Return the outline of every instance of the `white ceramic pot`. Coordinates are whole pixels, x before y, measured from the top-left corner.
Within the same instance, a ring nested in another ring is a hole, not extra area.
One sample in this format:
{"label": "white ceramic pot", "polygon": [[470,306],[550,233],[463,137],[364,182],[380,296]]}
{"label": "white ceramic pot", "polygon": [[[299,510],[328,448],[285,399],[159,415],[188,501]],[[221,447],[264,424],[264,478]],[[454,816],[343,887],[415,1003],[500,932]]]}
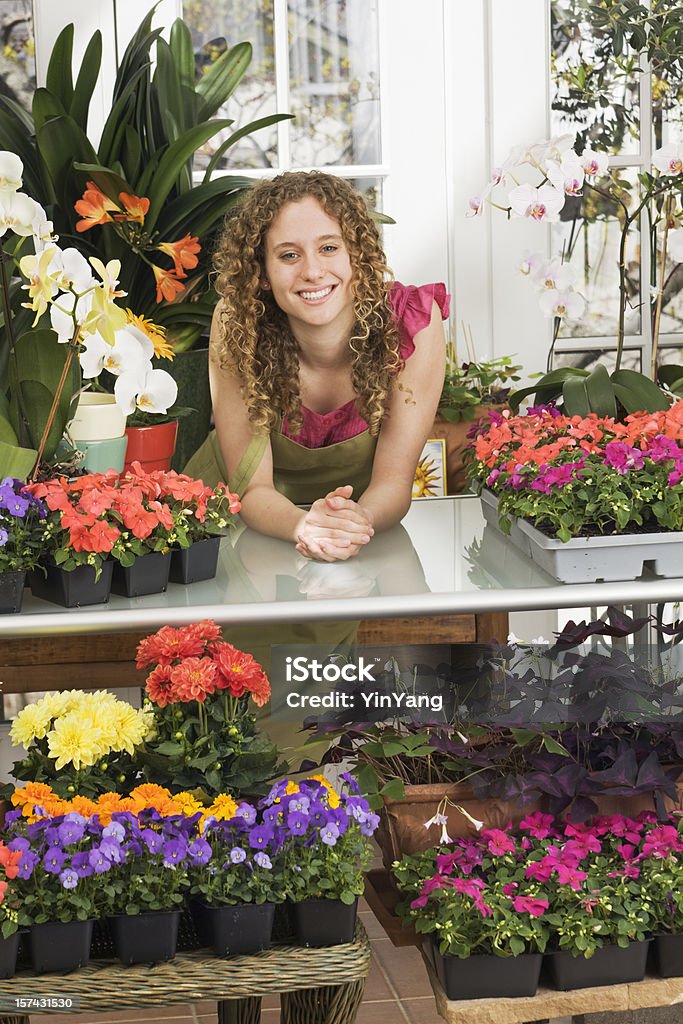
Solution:
{"label": "white ceramic pot", "polygon": [[121,437],[125,434],[126,418],[116,402],[114,396],[109,394],[85,392],[80,396],[75,416],[67,426],[67,431],[74,442],[85,440],[92,441]]}

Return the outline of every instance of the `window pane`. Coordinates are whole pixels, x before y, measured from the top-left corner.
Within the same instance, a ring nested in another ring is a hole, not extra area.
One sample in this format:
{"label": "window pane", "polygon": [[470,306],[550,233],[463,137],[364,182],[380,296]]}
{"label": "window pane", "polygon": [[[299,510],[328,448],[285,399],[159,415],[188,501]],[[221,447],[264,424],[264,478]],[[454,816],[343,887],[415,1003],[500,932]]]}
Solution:
{"label": "window pane", "polygon": [[[244,40],[252,44],[253,50],[252,60],[246,73],[227,103],[215,116],[232,118],[235,124],[225,132],[217,134],[197,155],[196,167],[204,166],[223,140],[239,128],[253,120],[276,113],[274,44],[273,37],[273,0],[184,0],[183,17],[192,34],[197,78],[227,49]],[[225,157],[218,164],[218,168],[265,168],[277,166],[277,128],[272,125],[244,137],[227,150]]]}
{"label": "window pane", "polygon": [[30,110],[34,91],[36,87],[34,38],[33,31],[32,4],[31,0],[0,0],[0,25],[2,44],[0,51],[0,94],[5,95],[19,102],[25,109]]}
{"label": "window pane", "polygon": [[[597,349],[566,352],[555,351],[553,361],[553,368],[557,368],[570,366],[591,371],[599,364],[604,365],[610,374],[616,369],[616,355],[614,350]],[[621,368],[633,370],[637,372],[643,372],[641,349],[624,349],[622,353]]]}
{"label": "window pane", "polygon": [[651,64],[652,76],[653,149],[659,148],[667,143],[683,139],[683,52],[680,45],[680,27],[683,16],[682,0],[653,0],[652,11],[657,15],[664,46],[657,45],[653,49]]}
{"label": "window pane", "polygon": [[293,166],[310,166],[374,164],[381,162],[379,104],[377,0],[289,0],[290,85],[291,89],[290,112],[297,116],[291,124],[291,152]]}
{"label": "window pane", "polygon": [[[619,307],[619,274],[618,269],[621,226],[617,215],[619,209],[615,201],[603,198],[586,186],[583,197],[568,197],[559,222],[552,225],[552,250],[554,254],[564,252],[564,261],[572,264],[576,277],[574,287],[587,301],[586,310],[580,321],[563,323],[559,337],[616,337]],[[625,321],[625,333],[628,337],[641,331],[640,301],[640,234],[637,226],[632,226],[627,239],[626,253],[628,300]],[[635,182],[636,170],[622,170],[622,180]]]}
{"label": "window pane", "polygon": [[639,151],[639,114],[637,56],[627,49],[628,70],[625,74],[616,64],[613,57],[611,33],[597,27],[591,22],[590,11],[593,0],[553,0],[551,7],[551,125],[553,134],[577,130],[595,147],[616,154],[633,154]]}

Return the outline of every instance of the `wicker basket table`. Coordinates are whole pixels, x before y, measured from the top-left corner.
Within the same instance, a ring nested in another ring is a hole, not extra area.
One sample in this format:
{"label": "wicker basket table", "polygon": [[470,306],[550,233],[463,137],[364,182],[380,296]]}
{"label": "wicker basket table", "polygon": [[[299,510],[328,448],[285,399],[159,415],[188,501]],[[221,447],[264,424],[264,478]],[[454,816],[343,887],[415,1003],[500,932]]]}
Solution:
{"label": "wicker basket table", "polygon": [[[13,979],[0,981],[0,1024],[28,1024],[28,1014],[61,1012],[55,1006],[44,1009],[15,1003],[16,998],[41,1000],[49,996],[79,1000],[78,1011],[66,1006],[61,1013],[113,1011],[217,1000],[219,1024],[258,1024],[261,1013],[261,998],[265,993],[281,993],[282,1024],[351,1024],[356,1018],[370,964],[370,947],[363,925],[358,921],[353,943],[324,948],[278,945],[257,954],[222,959],[201,950],[180,953],[171,961],[154,964],[127,966],[111,960],[91,960],[89,965],[67,975],[54,974],[34,975],[21,970]],[[25,1008],[25,1015],[11,1007]]]}

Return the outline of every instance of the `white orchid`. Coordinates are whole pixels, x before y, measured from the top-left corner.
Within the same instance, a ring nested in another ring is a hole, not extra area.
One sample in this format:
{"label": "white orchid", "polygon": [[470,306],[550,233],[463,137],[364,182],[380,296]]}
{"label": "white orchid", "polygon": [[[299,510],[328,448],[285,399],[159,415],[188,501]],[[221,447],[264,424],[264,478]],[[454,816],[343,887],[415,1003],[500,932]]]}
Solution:
{"label": "white orchid", "polygon": [[673,262],[683,263],[683,228],[677,228],[668,232],[668,253]]}
{"label": "white orchid", "polygon": [[580,156],[579,159],[580,164],[586,177],[594,177],[599,176],[605,173],[608,167],[608,159],[607,154],[597,152],[587,147]]}
{"label": "white orchid", "polygon": [[529,184],[524,184],[516,187],[509,193],[508,200],[512,212],[515,216],[532,219],[538,221],[554,222],[559,220],[559,215],[565,203],[565,194],[547,182],[538,189]]}
{"label": "white orchid", "polygon": [[148,372],[151,368],[151,357],[153,353],[153,344],[143,333],[133,326],[128,326],[116,332],[113,345],[109,345],[105,339],[97,332],[87,336],[84,341],[84,349],[79,356],[84,378],[95,378],[104,369],[117,376],[127,372],[135,373],[139,381],[144,381]]}
{"label": "white orchid", "polygon": [[652,162],[655,167],[661,174],[674,176],[683,173],[683,143],[669,143],[653,153]]}
{"label": "white orchid", "polygon": [[95,287],[96,283],[92,275],[90,267],[87,261],[77,249],[70,247],[62,250],[55,246],[56,250],[52,266],[53,278],[59,289],[65,291],[71,289],[78,293],[83,293]]}
{"label": "white orchid", "polygon": [[0,191],[0,234],[5,234],[8,230],[20,236],[27,237],[33,235],[36,226],[46,221],[46,214],[42,207],[35,201],[23,193],[9,190]]}
{"label": "white orchid", "polygon": [[569,288],[563,289],[549,289],[543,292],[539,301],[540,308],[546,315],[561,319],[579,319],[585,310],[585,300],[580,294]]}
{"label": "white orchid", "polygon": [[28,291],[30,302],[24,304],[27,308],[31,308],[37,313],[32,326],[35,326],[47,307],[59,290],[54,280],[51,272],[56,250],[55,246],[48,246],[39,254],[22,256],[19,264],[21,272],[28,280],[28,284],[22,285],[23,289]]}
{"label": "white orchid", "polygon": [[551,161],[560,162],[566,152],[572,149],[576,140],[576,133],[566,133],[531,145],[527,149],[527,160],[545,171],[547,162]]}
{"label": "white orchid", "polygon": [[571,265],[562,262],[558,257],[541,261],[531,272],[530,276],[532,281],[540,288],[546,290],[562,290],[570,288],[573,284],[575,279],[575,272]]}
{"label": "white orchid", "polygon": [[547,177],[554,187],[568,195],[580,195],[585,175],[579,158],[572,149],[564,153],[560,162],[549,160],[547,164]]}
{"label": "white orchid", "polygon": [[533,279],[541,266],[547,262],[545,255],[538,251],[524,250],[522,254],[522,258],[519,265],[519,272],[524,276]]}
{"label": "white orchid", "polygon": [[93,292],[90,291],[83,295],[79,296],[71,292],[65,292],[57,295],[52,301],[50,309],[50,318],[52,327],[58,336],[58,342],[63,343],[70,343],[73,339],[76,327],[80,326],[82,335],[89,333],[84,327],[92,307]]}
{"label": "white orchid", "polygon": [[466,213],[466,217],[478,217],[483,215],[484,209],[484,201],[485,197],[482,195],[471,197],[468,202],[468,209]]}
{"label": "white orchid", "polygon": [[169,407],[173,405],[177,397],[177,384],[171,375],[161,369],[148,369],[142,381],[136,371],[126,371],[119,376],[115,384],[114,393],[117,403],[127,416],[132,414],[136,408],[143,412],[156,413],[166,413]]}
{"label": "white orchid", "polygon": [[23,163],[17,155],[8,151],[0,151],[0,192],[15,192],[22,186]]}

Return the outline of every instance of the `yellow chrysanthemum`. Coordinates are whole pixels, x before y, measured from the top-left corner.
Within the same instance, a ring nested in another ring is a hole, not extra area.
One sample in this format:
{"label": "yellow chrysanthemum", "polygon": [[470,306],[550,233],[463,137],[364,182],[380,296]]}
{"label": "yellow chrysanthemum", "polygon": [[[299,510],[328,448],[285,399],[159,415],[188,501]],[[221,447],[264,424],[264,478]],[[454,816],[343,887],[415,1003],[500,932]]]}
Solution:
{"label": "yellow chrysanthemum", "polygon": [[175,356],[174,350],[171,344],[166,340],[166,328],[157,324],[141,315],[135,315],[130,309],[126,309],[127,318],[129,323],[137,328],[148,337],[154,346],[154,355],[159,358],[163,358],[173,360]]}
{"label": "yellow chrysanthemum", "polygon": [[145,739],[149,728],[149,717],[147,713],[138,711],[130,705],[120,702],[112,711],[109,723],[112,733],[112,739],[117,749],[125,750],[132,756],[136,747]]}
{"label": "yellow chrysanthemum", "polygon": [[55,769],[59,770],[71,762],[77,771],[83,766],[90,766],[96,762],[98,755],[98,749],[92,738],[91,723],[74,716],[68,716],[56,721],[53,730],[48,736],[48,748],[49,756],[55,759]]}
{"label": "yellow chrysanthemum", "polygon": [[207,817],[212,816],[219,820],[228,820],[235,816],[237,809],[237,804],[233,798],[228,794],[221,793],[207,810]]}
{"label": "yellow chrysanthemum", "polygon": [[73,690],[49,694],[44,697],[40,703],[49,711],[53,719],[63,716],[79,705],[84,694],[81,691]]}
{"label": "yellow chrysanthemum", "polygon": [[28,705],[19,712],[10,729],[10,739],[13,744],[28,748],[34,739],[43,739],[49,731],[52,717],[41,701]]}

